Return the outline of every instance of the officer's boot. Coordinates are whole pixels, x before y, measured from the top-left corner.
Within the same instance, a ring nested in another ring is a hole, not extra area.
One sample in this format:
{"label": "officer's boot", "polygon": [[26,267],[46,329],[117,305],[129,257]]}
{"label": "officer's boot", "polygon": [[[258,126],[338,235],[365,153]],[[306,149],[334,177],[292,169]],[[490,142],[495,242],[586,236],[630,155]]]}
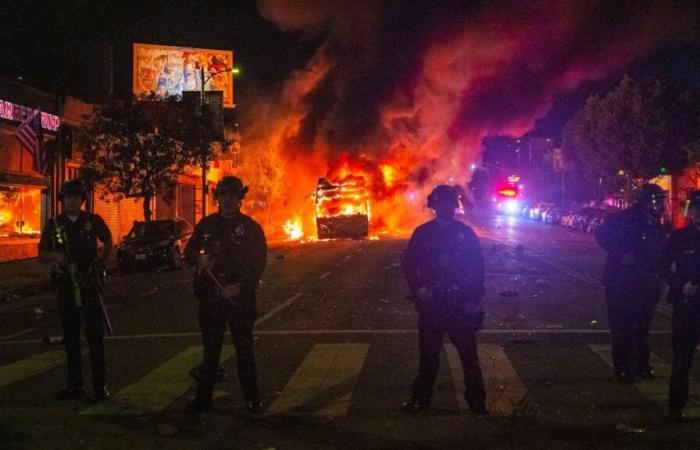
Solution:
{"label": "officer's boot", "polygon": [[186,412],[190,414],[203,414],[211,411],[212,409],[213,386],[209,384],[199,383],[197,389],[195,399],[190,402],[186,407]]}

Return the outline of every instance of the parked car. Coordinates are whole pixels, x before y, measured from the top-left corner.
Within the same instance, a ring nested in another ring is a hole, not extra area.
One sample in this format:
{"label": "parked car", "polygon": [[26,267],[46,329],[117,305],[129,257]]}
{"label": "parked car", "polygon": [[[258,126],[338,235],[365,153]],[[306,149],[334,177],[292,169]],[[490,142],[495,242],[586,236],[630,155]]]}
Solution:
{"label": "parked car", "polygon": [[566,215],[566,211],[559,208],[551,208],[543,213],[543,221],[548,224],[556,225],[560,225],[562,217]]}
{"label": "parked car", "polygon": [[562,226],[563,226],[571,228],[575,219],[578,215],[572,212],[570,212],[561,217],[560,224]]}
{"label": "parked car", "polygon": [[542,214],[549,209],[556,207],[556,205],[552,203],[544,202],[538,202],[530,211],[528,216],[532,219],[539,220],[539,221],[543,220]]}
{"label": "parked car", "polygon": [[157,220],[148,222],[142,221],[135,221],[131,230],[117,248],[117,267],[120,272],[126,273],[137,267],[150,267],[166,265],[172,269],[180,269],[183,265],[183,256],[185,247],[192,235],[193,229],[190,223],[183,219]]}
{"label": "parked car", "polygon": [[580,213],[575,217],[572,224],[572,228],[581,231],[588,232],[591,221],[600,219],[605,211],[601,209],[588,207],[582,209]]}
{"label": "parked car", "polygon": [[613,213],[613,212],[605,210],[599,209],[601,210],[594,210],[591,215],[591,217],[588,223],[587,231],[592,234],[598,227],[606,222]]}

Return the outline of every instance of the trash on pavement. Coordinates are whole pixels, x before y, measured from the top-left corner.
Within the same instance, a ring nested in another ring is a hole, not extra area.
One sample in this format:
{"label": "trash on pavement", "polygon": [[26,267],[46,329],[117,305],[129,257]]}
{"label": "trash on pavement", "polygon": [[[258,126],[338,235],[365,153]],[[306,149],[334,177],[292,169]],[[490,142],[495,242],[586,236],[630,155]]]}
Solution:
{"label": "trash on pavement", "polygon": [[170,424],[158,424],[157,426],[159,435],[164,436],[172,436],[176,434],[177,434],[178,430],[176,427]]}
{"label": "trash on pavement", "polygon": [[633,427],[623,423],[620,423],[616,425],[615,429],[620,432],[634,434],[640,434],[645,432],[646,430],[642,428],[639,428]]}

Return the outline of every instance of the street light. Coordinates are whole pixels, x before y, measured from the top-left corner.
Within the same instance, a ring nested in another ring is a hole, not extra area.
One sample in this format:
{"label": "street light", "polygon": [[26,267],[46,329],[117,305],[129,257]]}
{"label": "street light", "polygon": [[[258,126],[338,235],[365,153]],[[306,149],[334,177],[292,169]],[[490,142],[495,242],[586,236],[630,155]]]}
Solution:
{"label": "street light", "polygon": [[[201,91],[200,89],[200,105],[205,104],[205,85],[216,76],[223,73],[230,72],[233,74],[240,72],[237,68],[231,67],[218,71],[205,78],[204,67],[203,64],[200,68]],[[207,164],[203,162],[202,169],[202,219],[207,215],[207,195],[208,191],[207,176]]]}

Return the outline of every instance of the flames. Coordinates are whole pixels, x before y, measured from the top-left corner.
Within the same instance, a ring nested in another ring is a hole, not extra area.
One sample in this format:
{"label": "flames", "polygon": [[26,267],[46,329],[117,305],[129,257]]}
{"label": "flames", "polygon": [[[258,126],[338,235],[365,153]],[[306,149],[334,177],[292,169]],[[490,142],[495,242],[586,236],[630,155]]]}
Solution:
{"label": "flames", "polygon": [[352,175],[348,175],[343,179],[336,179],[332,184],[327,180],[323,178],[320,180],[316,192],[316,216],[321,218],[330,217],[360,215],[364,215],[369,217],[369,197],[364,178]]}
{"label": "flames", "polygon": [[[320,2],[304,0],[293,6],[280,0],[258,0],[258,12],[286,31],[314,34],[324,29],[322,41],[303,69],[293,72],[277,90],[264,88],[240,93],[248,98],[250,123],[244,129],[245,158],[237,174],[251,187],[247,211],[262,223],[270,239],[291,239],[291,235],[316,236],[316,217],[368,215],[370,235],[408,235],[415,226],[429,217],[424,201],[431,188],[442,183],[465,185],[470,177],[469,165],[480,160],[481,140],[489,136],[522,136],[547,114],[557,97],[567,94],[585,82],[601,79],[621,71],[660,43],[696,29],[683,5],[649,1],[597,8],[582,0],[563,2],[543,1],[475,4],[467,8],[446,8],[434,2],[407,2],[398,7],[392,2]],[[316,197],[319,176],[340,187],[337,196]],[[410,17],[419,19],[421,26],[400,26]]]}
{"label": "flames", "polygon": [[295,217],[286,221],[283,226],[284,231],[287,236],[287,240],[292,241],[296,241],[301,240],[304,236],[303,227],[301,219],[297,214]]}

